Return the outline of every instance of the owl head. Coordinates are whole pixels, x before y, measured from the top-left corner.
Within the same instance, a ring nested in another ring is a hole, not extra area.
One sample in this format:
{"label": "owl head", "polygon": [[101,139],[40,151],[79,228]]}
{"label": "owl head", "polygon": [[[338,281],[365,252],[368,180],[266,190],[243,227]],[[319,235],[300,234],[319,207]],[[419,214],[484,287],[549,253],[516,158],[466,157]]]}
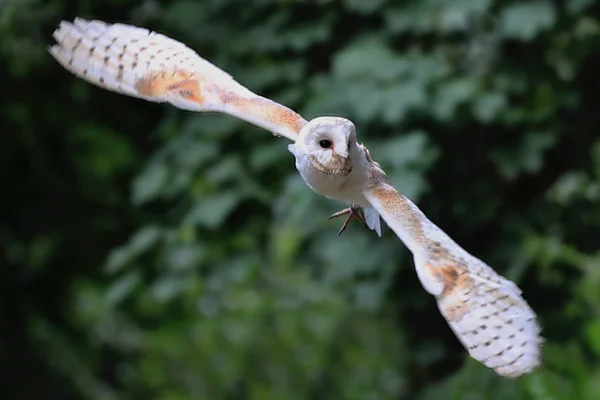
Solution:
{"label": "owl head", "polygon": [[301,130],[297,140],[294,145],[289,146],[290,150],[296,157],[305,155],[314,167],[325,173],[332,174],[347,172],[351,166],[350,159],[350,148],[356,144],[356,130],[354,124],[350,121],[344,118],[336,117],[318,117],[307,123]]}

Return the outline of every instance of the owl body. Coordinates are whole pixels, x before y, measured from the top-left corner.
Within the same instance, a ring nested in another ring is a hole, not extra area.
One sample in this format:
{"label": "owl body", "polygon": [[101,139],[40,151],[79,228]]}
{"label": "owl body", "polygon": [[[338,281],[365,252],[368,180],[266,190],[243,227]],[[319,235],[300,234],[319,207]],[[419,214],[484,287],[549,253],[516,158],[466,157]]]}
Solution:
{"label": "owl body", "polygon": [[295,147],[295,165],[301,176],[307,185],[315,192],[331,199],[364,207],[371,205],[362,193],[362,187],[368,180],[368,166],[365,155],[361,148],[357,145],[352,146],[351,155],[348,159],[350,161],[347,165],[348,169],[341,173],[329,173],[311,163],[309,156],[296,146],[290,144],[290,147]]}
{"label": "owl body", "polygon": [[313,191],[328,198],[361,207],[364,212],[366,225],[381,237],[381,224],[379,215],[364,196],[363,191],[370,182],[369,176],[373,165],[368,159],[364,148],[358,144],[355,127],[352,122],[344,118],[326,117],[318,117],[306,124],[300,132],[296,143],[288,146],[289,151],[295,156],[295,165],[304,181]]}

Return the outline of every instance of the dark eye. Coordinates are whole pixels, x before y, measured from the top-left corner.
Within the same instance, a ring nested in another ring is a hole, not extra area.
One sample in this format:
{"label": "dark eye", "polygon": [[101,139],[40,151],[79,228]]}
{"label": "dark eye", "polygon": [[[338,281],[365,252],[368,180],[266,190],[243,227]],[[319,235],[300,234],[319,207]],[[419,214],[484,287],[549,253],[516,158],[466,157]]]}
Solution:
{"label": "dark eye", "polygon": [[327,149],[327,148],[331,147],[332,143],[330,140],[321,140],[319,143],[319,145],[323,148]]}

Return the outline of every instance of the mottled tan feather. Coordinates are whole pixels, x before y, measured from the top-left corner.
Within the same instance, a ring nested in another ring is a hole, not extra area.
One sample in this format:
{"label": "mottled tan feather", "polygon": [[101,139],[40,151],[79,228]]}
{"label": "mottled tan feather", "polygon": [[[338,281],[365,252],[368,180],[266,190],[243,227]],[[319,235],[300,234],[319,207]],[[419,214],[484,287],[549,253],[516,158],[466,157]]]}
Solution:
{"label": "mottled tan feather", "polygon": [[300,130],[307,122],[299,114],[280,104],[255,94],[234,80],[230,75],[206,60],[182,43],[163,35],[146,29],[124,24],[110,24],[100,21],[89,21],[78,18],[71,22],[62,21],[53,35],[57,43],[48,49],[51,54],[65,69],[86,81],[108,90],[153,102],[166,102],[180,108],[192,111],[210,111],[228,114],[295,141]]}
{"label": "mottled tan feather", "polygon": [[516,378],[532,371],[541,364],[541,345],[543,341],[535,314],[521,295],[521,290],[511,281],[501,276],[485,263],[468,253],[428,219],[413,203],[387,183],[374,166],[371,185],[365,192],[365,196],[397,235],[403,240],[414,256],[417,273],[425,289],[436,297],[439,310],[470,355],[503,376]]}

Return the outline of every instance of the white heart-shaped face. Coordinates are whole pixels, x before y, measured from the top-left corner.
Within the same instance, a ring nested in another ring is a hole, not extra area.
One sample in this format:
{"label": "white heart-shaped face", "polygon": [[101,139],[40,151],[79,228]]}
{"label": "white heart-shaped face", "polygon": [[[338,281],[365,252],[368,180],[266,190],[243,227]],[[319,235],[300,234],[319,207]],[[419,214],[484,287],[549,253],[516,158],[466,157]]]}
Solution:
{"label": "white heart-shaped face", "polygon": [[351,144],[356,141],[356,133],[354,124],[350,121],[344,118],[336,117],[319,117],[310,121],[303,127],[295,144],[295,154],[298,156],[305,155],[314,167],[324,173],[336,174],[344,171],[348,166],[349,149]]}

